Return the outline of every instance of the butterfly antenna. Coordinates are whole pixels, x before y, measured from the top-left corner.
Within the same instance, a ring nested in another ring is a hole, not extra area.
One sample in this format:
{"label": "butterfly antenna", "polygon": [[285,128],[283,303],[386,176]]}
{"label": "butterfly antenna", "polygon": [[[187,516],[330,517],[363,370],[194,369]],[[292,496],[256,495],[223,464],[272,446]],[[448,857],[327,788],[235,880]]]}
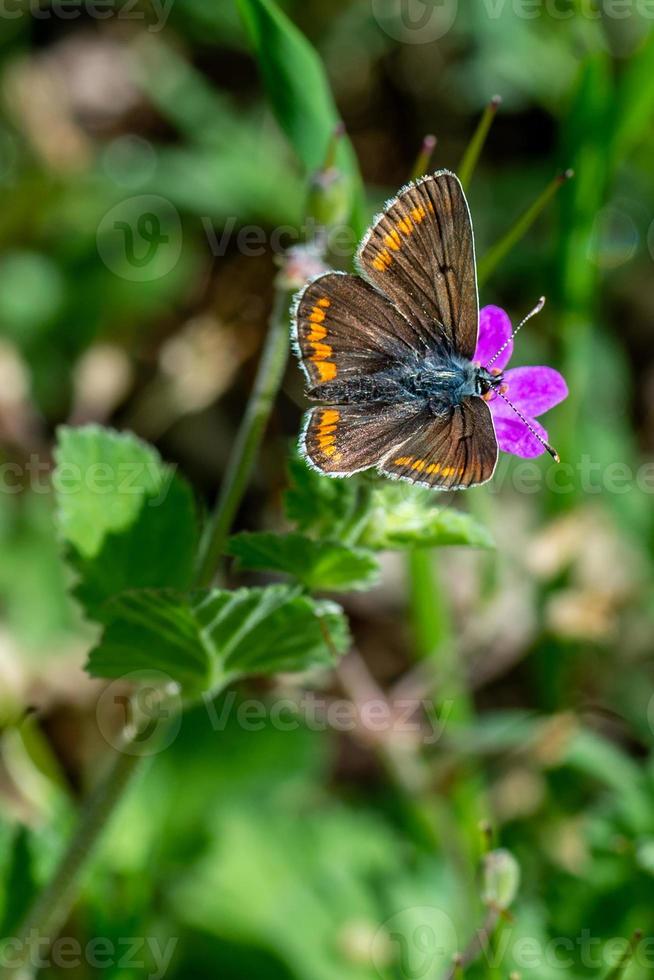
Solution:
{"label": "butterfly antenna", "polygon": [[506,396],[499,388],[496,393],[513,411],[523,423],[530,432],[539,442],[555,461],[559,464],[560,460],[559,455],[553,447],[537,433],[533,427],[527,419],[519,410]]}
{"label": "butterfly antenna", "polygon": [[546,300],[544,296],[539,299],[539,300],[535,307],[527,314],[514,330],[510,337],[502,346],[485,366],[487,370],[510,344],[523,326],[534,316],[541,312],[545,304]]}

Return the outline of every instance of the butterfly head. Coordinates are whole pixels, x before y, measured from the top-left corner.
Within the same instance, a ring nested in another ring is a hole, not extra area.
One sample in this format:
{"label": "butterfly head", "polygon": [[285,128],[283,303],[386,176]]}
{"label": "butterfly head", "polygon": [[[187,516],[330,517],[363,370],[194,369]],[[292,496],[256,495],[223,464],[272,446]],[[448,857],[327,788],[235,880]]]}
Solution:
{"label": "butterfly head", "polygon": [[475,384],[476,394],[486,400],[491,400],[498,393],[504,393],[507,389],[504,379],[503,372],[496,369],[490,370],[484,367],[479,367],[476,369]]}

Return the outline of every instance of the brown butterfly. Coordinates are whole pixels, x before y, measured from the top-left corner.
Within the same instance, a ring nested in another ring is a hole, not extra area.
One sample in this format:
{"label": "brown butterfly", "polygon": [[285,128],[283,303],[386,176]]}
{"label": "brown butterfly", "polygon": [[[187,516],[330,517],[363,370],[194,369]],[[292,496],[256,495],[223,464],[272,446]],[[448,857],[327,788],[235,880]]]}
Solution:
{"label": "brown butterfly", "polygon": [[460,182],[454,174],[444,170],[405,186],[376,219],[360,245],[356,260],[361,277],[332,271],[317,277],[300,292],[293,309],[293,343],[309,383],[308,396],[322,404],[308,412],[300,441],[300,450],[312,467],[329,476],[344,477],[374,466],[383,475],[438,489],[460,489],[487,482],[492,476],[498,459],[498,443],[486,398],[502,389],[503,375],[472,363],[477,342],[479,314],[473,231],[468,205]]}

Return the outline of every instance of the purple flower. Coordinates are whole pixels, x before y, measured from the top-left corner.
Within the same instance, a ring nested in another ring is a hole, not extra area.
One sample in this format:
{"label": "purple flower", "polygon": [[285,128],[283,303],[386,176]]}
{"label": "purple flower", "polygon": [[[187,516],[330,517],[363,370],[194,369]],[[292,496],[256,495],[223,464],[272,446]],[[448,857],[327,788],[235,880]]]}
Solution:
{"label": "purple flower", "polygon": [[[512,327],[508,314],[499,307],[490,305],[481,309],[478,341],[474,361],[485,366],[506,343],[504,350],[493,362],[490,368],[502,370],[507,387],[505,391],[507,397],[526,418],[537,433],[547,442],[547,431],[534,419],[567,397],[568,389],[563,377],[554,369],[544,366],[515,368],[504,372],[513,352]],[[500,450],[525,458],[535,457],[545,452],[544,448],[502,398],[496,395],[488,402],[492,414]]]}

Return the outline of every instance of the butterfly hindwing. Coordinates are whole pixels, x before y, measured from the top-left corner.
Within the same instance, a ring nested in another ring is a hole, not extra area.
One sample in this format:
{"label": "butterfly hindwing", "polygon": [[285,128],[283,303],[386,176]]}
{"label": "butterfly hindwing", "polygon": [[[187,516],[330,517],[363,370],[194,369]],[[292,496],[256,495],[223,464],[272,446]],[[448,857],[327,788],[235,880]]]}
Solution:
{"label": "butterfly hindwing", "polygon": [[418,420],[422,415],[422,403],[409,402],[390,405],[378,405],[370,406],[363,404],[324,406],[314,408],[308,413],[300,444],[301,452],[316,469],[331,476],[346,476],[373,467],[417,431]]}
{"label": "butterfly hindwing", "polygon": [[310,383],[315,386],[326,382],[346,380],[382,370],[403,359],[420,347],[416,333],[394,306],[371,285],[359,277],[341,273],[329,272],[315,279],[300,293],[295,306],[295,340],[303,369]]}
{"label": "butterfly hindwing", "polygon": [[420,418],[415,420],[415,432],[396,450],[387,455],[378,467],[381,474],[444,490],[461,489],[486,482],[492,477],[498,459],[498,445],[490,411],[486,403],[481,398],[468,398],[441,415],[433,415],[427,404]]}
{"label": "butterfly hindwing", "polygon": [[469,209],[458,177],[448,171],[441,171],[407,186],[389,204],[373,225],[359,249],[358,260],[361,273],[385,294],[416,329],[428,349],[444,346],[472,360],[476,346],[478,327],[478,302],[473,232]]}

